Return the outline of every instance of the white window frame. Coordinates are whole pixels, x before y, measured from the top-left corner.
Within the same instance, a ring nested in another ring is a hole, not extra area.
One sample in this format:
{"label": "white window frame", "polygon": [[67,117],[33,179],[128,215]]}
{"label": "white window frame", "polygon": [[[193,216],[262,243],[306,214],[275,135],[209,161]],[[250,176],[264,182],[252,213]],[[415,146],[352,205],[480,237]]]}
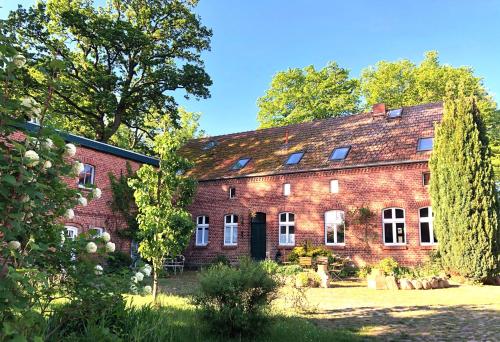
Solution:
{"label": "white window frame", "polygon": [[[209,223],[207,223],[207,220],[208,216],[206,215],[199,215],[201,216],[197,216],[196,221],[197,225],[196,228],[195,245],[198,246],[204,246],[208,245],[209,231]],[[202,218],[202,223],[198,223],[200,218]],[[199,239],[199,235],[201,231],[201,239]]]}
{"label": "white window frame", "polygon": [[283,195],[286,196],[290,196],[291,192],[291,184],[289,183],[284,183],[283,186]]}
{"label": "white window frame", "polygon": [[[238,238],[238,220],[237,218],[235,223],[234,217],[238,218],[236,214],[229,214],[224,216],[224,245],[227,246],[237,246]],[[230,223],[226,223],[226,219],[227,217],[231,217]],[[229,228],[230,236],[229,234],[229,239],[225,239],[228,237],[226,233]],[[226,241],[229,240],[229,242]]]}
{"label": "white window frame", "polygon": [[105,229],[101,227],[90,227],[89,230],[95,230],[99,232],[97,236],[96,234],[96,237],[101,237],[102,235],[105,231]]}
{"label": "white window frame", "polygon": [[[325,224],[324,228],[325,238],[325,245],[336,246],[345,246],[345,238],[346,240],[345,231],[345,215],[344,211],[340,210],[330,210],[325,212]],[[334,242],[328,242],[328,238],[327,231],[328,226],[333,226],[334,232]],[[343,225],[344,233],[344,242],[338,242],[338,228]],[[333,216],[333,220],[329,222],[329,216]]]}
{"label": "white window frame", "polygon": [[[383,241],[384,245],[389,246],[402,246],[407,245],[407,232],[405,218],[406,220],[406,213],[404,209],[399,207],[390,207],[382,209],[382,221]],[[398,223],[403,223],[404,235],[404,243],[399,243],[396,241],[397,236],[396,225]],[[387,243],[385,239],[385,224],[390,224],[388,223],[392,224],[392,229],[393,241],[397,242]],[[388,219],[384,218],[384,212],[387,210],[392,210],[392,218]],[[395,215],[396,209],[403,210],[403,218],[396,218]]]}
{"label": "white window frame", "polygon": [[[295,214],[292,212],[283,212],[278,214],[279,225],[278,232],[278,241],[280,246],[295,246]],[[281,216],[282,214],[286,214],[285,221],[281,221]],[[290,213],[294,215],[294,220],[290,221],[289,217]],[[282,226],[286,227],[285,228],[285,234],[282,234],[281,231]],[[294,227],[294,232],[292,235],[290,232],[290,227]],[[281,240],[282,235],[285,236],[285,240],[282,243],[282,238]]]}
{"label": "white window frame", "polygon": [[[435,239],[434,231],[433,226],[433,215],[432,208],[433,207],[430,206],[426,207],[422,207],[418,209],[419,225],[419,229],[420,245],[425,246],[434,246],[438,244]],[[429,223],[429,233],[431,240],[431,242],[422,242],[421,225],[421,223]],[[428,210],[429,216],[427,217],[421,217],[420,214],[420,210],[427,208]]]}
{"label": "white window frame", "polygon": [[[84,167],[87,166],[93,167],[92,168],[92,170],[90,180],[90,184],[80,184],[78,178],[78,187],[80,188],[87,189],[92,188],[93,185],[95,185],[95,166],[91,164],[85,163],[83,163]],[[85,172],[85,171],[86,170],[82,171]]]}
{"label": "white window frame", "polygon": [[330,180],[330,193],[339,193],[339,181],[337,179],[334,179]]}
{"label": "white window frame", "polygon": [[236,188],[234,187],[229,187],[229,198],[232,199],[236,198],[237,194],[236,193]]}
{"label": "white window frame", "polygon": [[[66,231],[65,232],[65,238],[67,238],[73,240],[78,236],[78,228],[73,226],[65,226]],[[73,237],[69,237],[67,233],[69,231],[73,232]]]}

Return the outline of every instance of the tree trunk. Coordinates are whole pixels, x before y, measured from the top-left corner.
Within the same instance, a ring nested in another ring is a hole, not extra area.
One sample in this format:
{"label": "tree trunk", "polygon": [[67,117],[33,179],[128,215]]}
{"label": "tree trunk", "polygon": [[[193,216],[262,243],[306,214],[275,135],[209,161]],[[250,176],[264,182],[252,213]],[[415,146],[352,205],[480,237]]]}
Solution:
{"label": "tree trunk", "polygon": [[154,268],[153,273],[153,287],[152,291],[153,299],[154,304],[156,304],[157,300],[158,280],[158,273],[156,269],[157,268]]}

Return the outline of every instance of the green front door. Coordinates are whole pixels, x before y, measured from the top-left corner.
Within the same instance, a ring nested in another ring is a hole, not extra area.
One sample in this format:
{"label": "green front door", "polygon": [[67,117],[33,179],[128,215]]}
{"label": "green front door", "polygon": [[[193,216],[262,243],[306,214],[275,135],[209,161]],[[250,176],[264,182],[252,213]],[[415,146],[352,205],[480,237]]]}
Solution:
{"label": "green front door", "polygon": [[256,260],[261,260],[265,259],[266,255],[266,214],[260,212],[255,214],[251,221],[251,257]]}

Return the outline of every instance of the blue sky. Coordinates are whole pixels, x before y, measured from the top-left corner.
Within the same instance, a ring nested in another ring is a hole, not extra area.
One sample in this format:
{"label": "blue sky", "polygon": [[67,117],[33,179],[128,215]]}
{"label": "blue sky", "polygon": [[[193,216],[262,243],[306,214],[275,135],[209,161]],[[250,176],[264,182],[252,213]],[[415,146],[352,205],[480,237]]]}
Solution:
{"label": "blue sky", "polygon": [[[500,93],[500,26],[497,21],[500,16],[500,1],[486,0],[476,1],[462,0],[376,1],[351,0],[347,1],[265,0],[201,0],[196,10],[200,15],[204,24],[213,29],[212,50],[204,54],[207,71],[213,79],[212,96],[209,100],[180,101],[187,110],[202,112],[201,127],[210,135],[256,129],[257,98],[263,95],[275,73],[290,67],[302,67],[312,64],[319,68],[332,60],[351,70],[352,76],[357,76],[364,67],[375,64],[378,60],[396,60],[406,57],[418,63],[426,50],[439,50],[441,61],[455,66],[468,65],[473,67],[477,75],[483,77],[485,84],[498,101]],[[0,18],[4,18],[9,10],[15,8],[17,3],[32,4],[33,0],[1,0]]]}

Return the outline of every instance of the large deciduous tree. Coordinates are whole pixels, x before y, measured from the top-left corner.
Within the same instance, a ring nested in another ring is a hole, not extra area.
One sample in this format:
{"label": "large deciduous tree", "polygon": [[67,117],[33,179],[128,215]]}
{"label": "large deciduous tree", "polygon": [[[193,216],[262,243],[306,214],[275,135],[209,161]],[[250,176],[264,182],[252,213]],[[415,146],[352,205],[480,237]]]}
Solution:
{"label": "large deciduous tree", "polygon": [[156,302],[158,287],[158,273],[162,267],[164,258],[168,255],[175,256],[183,252],[187,245],[193,233],[194,223],[187,208],[193,198],[196,186],[195,180],[187,176],[185,171],[192,166],[191,162],[177,153],[183,144],[190,138],[197,129],[197,122],[189,119],[189,115],[183,118],[184,122],[179,129],[167,118],[163,118],[159,124],[163,131],[154,138],[154,149],[159,158],[159,167],[154,167],[150,165],[143,165],[137,172],[137,177],[129,182],[130,186],[135,190],[134,195],[138,209],[139,237],[142,239],[139,246],[139,252],[143,258],[150,261],[153,267],[153,297]]}
{"label": "large deciduous tree", "polygon": [[349,71],[340,67],[335,62],[330,62],[327,66],[318,71],[312,66],[305,67],[304,69],[296,68],[277,73],[273,78],[270,87],[264,96],[258,99],[259,112],[258,119],[261,128],[280,126],[353,113],[357,111],[359,97],[357,93],[358,81],[349,77]]}
{"label": "large deciduous tree", "polygon": [[439,243],[439,249],[444,266],[451,272],[469,278],[481,281],[498,274],[500,262],[500,233],[498,225],[498,200],[496,195],[487,137],[483,121],[474,97],[465,97],[461,91],[458,97],[454,96],[447,97],[442,121],[436,128],[434,147],[430,162],[432,176],[430,188],[433,211],[435,215],[434,227]]}
{"label": "large deciduous tree", "polygon": [[211,30],[202,25],[198,16],[192,12],[197,0],[109,0],[105,6],[95,7],[92,0],[48,0],[39,2],[27,10],[21,8],[11,13],[8,20],[1,24],[19,39],[30,55],[31,75],[26,80],[26,92],[36,98],[50,80],[35,71],[55,57],[65,64],[46,118],[54,125],[107,143],[118,132],[134,131],[151,136],[155,134],[145,127],[145,122],[153,117],[167,116],[176,121],[178,115],[177,104],[173,96],[175,90],[183,90],[186,97],[208,98],[211,81],[205,71],[203,62],[200,56],[202,51],[209,49]]}

